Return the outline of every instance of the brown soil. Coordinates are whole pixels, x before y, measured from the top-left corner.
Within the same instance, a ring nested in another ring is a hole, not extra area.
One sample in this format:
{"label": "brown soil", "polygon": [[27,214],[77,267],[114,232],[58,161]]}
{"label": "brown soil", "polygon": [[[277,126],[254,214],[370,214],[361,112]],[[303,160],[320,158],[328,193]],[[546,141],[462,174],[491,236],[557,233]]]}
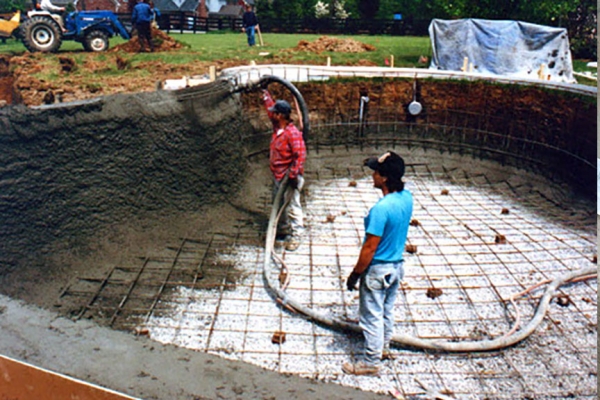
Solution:
{"label": "brown soil", "polygon": [[320,53],[324,51],[353,53],[358,53],[370,51],[374,51],[375,47],[371,45],[362,43],[352,39],[342,39],[323,36],[313,42],[309,42],[304,40],[300,40],[295,50],[302,51],[309,51],[317,53]]}
{"label": "brown soil", "polygon": [[[121,93],[134,93],[155,91],[158,81],[169,79],[178,79],[184,76],[190,76],[208,74],[210,66],[216,66],[217,71],[240,65],[240,61],[233,59],[210,61],[195,61],[182,64],[164,63],[160,61],[141,61],[135,57],[140,47],[136,36],[128,42],[118,46],[108,52],[104,58],[92,53],[61,53],[60,58],[53,58],[41,53],[27,53],[17,56],[0,55],[0,106],[5,103],[10,104],[19,103],[30,106],[34,106],[56,102],[65,102],[90,99],[100,96]],[[155,51],[169,51],[179,48],[181,44],[172,40],[157,42]],[[3,75],[3,64],[8,66],[10,72]],[[121,71],[113,75],[100,72]],[[49,78],[39,78],[43,74],[47,74]],[[279,62],[277,59],[268,62]]]}
{"label": "brown soil", "polygon": [[[154,51],[160,52],[165,51],[169,51],[181,48],[182,44],[171,37],[159,29],[152,28],[152,36],[155,48]],[[108,51],[111,52],[123,51],[129,53],[138,53],[141,49],[138,36],[133,36],[129,41],[120,45],[116,46]]]}
{"label": "brown soil", "polygon": [[9,71],[9,63],[10,65],[9,57],[4,56],[0,56],[0,106],[13,102],[13,95],[12,91],[13,81]]}

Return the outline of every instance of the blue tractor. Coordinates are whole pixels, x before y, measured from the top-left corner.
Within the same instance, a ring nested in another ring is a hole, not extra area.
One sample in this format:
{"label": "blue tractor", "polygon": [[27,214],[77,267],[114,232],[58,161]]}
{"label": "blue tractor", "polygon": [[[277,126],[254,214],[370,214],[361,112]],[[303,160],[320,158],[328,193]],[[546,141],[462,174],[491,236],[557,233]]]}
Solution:
{"label": "blue tractor", "polygon": [[105,51],[109,48],[109,38],[119,35],[125,39],[130,39],[130,32],[112,11],[88,11],[70,12],[65,17],[45,11],[29,11],[26,20],[20,25],[17,35],[30,52],[56,52],[64,40],[73,40],[81,43],[86,51],[98,52]]}

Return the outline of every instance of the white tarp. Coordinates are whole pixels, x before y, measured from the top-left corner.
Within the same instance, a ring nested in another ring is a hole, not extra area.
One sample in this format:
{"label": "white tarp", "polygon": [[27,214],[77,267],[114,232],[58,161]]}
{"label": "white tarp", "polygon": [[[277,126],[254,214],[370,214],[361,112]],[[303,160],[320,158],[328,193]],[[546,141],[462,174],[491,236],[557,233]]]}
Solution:
{"label": "white tarp", "polygon": [[563,28],[557,28],[516,21],[498,21],[477,19],[445,20],[433,19],[429,27],[429,31],[433,52],[430,69],[461,71],[465,65],[465,58],[468,58],[466,72],[535,79],[549,79],[553,81],[575,83],[573,76],[572,62],[567,30]]}

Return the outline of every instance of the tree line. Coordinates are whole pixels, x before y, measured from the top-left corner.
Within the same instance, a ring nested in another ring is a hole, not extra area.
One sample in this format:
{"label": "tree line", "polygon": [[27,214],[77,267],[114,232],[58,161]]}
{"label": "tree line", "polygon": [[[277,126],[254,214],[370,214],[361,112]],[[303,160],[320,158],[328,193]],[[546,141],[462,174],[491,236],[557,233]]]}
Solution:
{"label": "tree line", "polygon": [[[402,19],[406,21],[418,20],[471,18],[517,20],[545,25],[564,27],[568,29],[573,56],[577,58],[597,59],[597,0],[414,0],[255,0],[256,14],[261,18],[294,21],[323,18],[336,19],[347,19],[367,21]],[[0,12],[10,12],[18,9],[25,11],[31,7],[31,0],[0,0]]]}
{"label": "tree line", "polygon": [[255,0],[256,15],[264,18],[295,20],[311,18],[326,18],[372,20],[388,20],[398,18],[413,20],[449,19],[470,18],[516,20],[544,25],[568,28],[574,57],[596,59],[597,25],[597,0],[426,0]]}

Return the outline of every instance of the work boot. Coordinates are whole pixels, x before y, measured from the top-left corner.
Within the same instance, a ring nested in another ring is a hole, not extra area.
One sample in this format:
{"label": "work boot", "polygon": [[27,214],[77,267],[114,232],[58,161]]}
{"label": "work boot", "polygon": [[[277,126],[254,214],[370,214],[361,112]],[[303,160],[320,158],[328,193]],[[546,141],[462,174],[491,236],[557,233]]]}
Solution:
{"label": "work boot", "polygon": [[379,367],[373,365],[369,365],[363,362],[354,363],[346,362],[342,364],[342,369],[346,374],[359,375],[378,375],[379,371]]}
{"label": "work boot", "polygon": [[297,250],[301,243],[301,238],[295,235],[291,235],[293,236],[289,237],[285,244],[285,248],[286,250],[291,252]]}
{"label": "work boot", "polygon": [[394,359],[394,355],[393,354],[389,348],[384,348],[382,354],[381,360],[392,360]]}

